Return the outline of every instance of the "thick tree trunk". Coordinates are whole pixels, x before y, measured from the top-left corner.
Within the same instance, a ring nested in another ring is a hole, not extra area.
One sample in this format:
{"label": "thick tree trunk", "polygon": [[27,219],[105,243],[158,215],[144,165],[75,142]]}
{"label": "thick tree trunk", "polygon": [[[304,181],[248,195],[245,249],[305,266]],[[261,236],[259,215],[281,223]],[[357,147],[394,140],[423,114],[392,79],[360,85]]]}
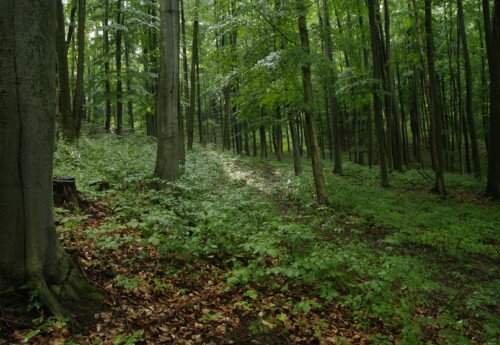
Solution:
{"label": "thick tree trunk", "polygon": [[179,79],[179,6],[178,0],[162,0],[160,12],[160,72],[158,82],[157,112],[158,116],[158,140],[155,176],[161,179],[173,182],[177,180],[180,174],[179,163],[178,125]]}
{"label": "thick tree trunk", "polygon": [[86,0],[78,0],[78,27],[77,31],[78,45],[77,74],[73,102],[73,123],[75,136],[75,140],[79,138],[80,135],[81,123],[83,117],[84,95],[84,89],[83,91],[84,83],[85,61],[85,32],[86,10]]}
{"label": "thick tree trunk", "polygon": [[91,308],[88,299],[93,293],[59,243],[54,226],[52,192],[52,167],[54,144],[56,88],[55,83],[56,2],[47,0],[0,1],[0,31],[2,35],[0,46],[0,127],[0,202],[0,290],[9,286],[18,287],[30,282],[40,290],[39,297],[53,315],[62,317],[69,316],[70,310]]}
{"label": "thick tree trunk", "polygon": [[[302,77],[304,93],[304,101],[306,105],[305,118],[305,124],[308,137],[310,142],[308,147],[312,166],[316,192],[316,198],[319,205],[324,205],[328,203],[327,195],[320,155],[318,147],[318,142],[316,126],[316,118],[315,114],[312,110],[313,101],[313,94],[310,62],[303,62],[302,67]],[[298,23],[302,48],[306,54],[310,55],[309,41],[309,37],[306,19],[307,11],[303,0],[297,0],[296,4],[298,12]]]}

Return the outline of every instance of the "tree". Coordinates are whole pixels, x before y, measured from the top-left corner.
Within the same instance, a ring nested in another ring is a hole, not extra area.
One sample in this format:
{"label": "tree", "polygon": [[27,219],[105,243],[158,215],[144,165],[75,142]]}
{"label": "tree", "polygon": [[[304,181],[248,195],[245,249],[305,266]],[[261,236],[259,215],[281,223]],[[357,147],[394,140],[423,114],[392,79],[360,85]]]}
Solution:
{"label": "tree", "polygon": [[122,27],[124,23],[124,16],[122,8],[122,0],[117,0],[117,17],[116,19],[118,27],[116,28],[115,37],[116,49],[115,53],[116,71],[116,134],[121,135],[123,130],[123,84],[121,75],[122,61],[122,36],[123,31]]}
{"label": "tree", "polygon": [[[333,139],[334,174],[343,174],[342,163],[342,157],[341,155],[342,151],[340,145],[339,120],[338,106],[334,88],[335,78],[335,73],[331,65],[328,69],[327,87],[328,107],[332,121],[331,131],[332,131],[331,135]],[[324,20],[324,52],[330,64],[333,64],[333,56],[331,36],[331,29],[329,8],[328,4],[328,0],[323,0],[322,5]]]}
{"label": "tree", "polygon": [[[198,43],[199,21],[198,17],[199,15],[199,0],[195,0],[193,28],[192,55],[191,69],[190,80],[191,89],[190,98],[190,103],[188,115],[187,119],[187,123],[188,145],[187,143],[188,150],[192,150],[193,146],[194,138],[194,118],[196,103],[196,97],[197,83],[199,83],[196,78],[196,70],[198,62]],[[200,130],[200,139],[202,139],[202,134]]]}
{"label": "tree", "polygon": [[0,186],[0,221],[2,225],[0,232],[0,290],[10,286],[17,287],[30,282],[39,290],[39,298],[54,316],[68,316],[70,309],[91,309],[90,297],[94,291],[84,280],[58,241],[54,226],[52,192],[52,166],[54,146],[56,88],[55,83],[56,2],[48,0],[17,0],[13,1],[0,1],[0,31],[2,35],[0,42],[0,121]]}
{"label": "tree", "polygon": [[[320,155],[318,144],[316,125],[316,116],[312,109],[313,105],[313,92],[311,76],[311,69],[309,60],[302,63],[302,75],[305,109],[305,123],[307,135],[310,141],[308,148],[311,159],[316,192],[316,198],[319,205],[326,205],[328,201]],[[301,46],[306,56],[310,55],[309,38],[306,17],[307,11],[303,0],[297,0],[296,3],[298,14],[298,23],[300,36]]]}
{"label": "tree", "polygon": [[382,88],[381,88],[383,68],[382,57],[382,48],[383,50],[379,28],[379,23],[377,23],[376,8],[378,9],[378,1],[374,0],[367,0],[369,12],[369,17],[371,38],[373,65],[373,75],[375,80],[375,84],[373,92],[374,102],[375,124],[376,133],[378,145],[379,161],[381,184],[384,188],[389,186],[387,166],[387,157],[385,141],[385,135],[383,125],[382,105],[381,98]]}
{"label": "tree", "polygon": [[63,133],[65,139],[70,142],[75,139],[75,131],[72,111],[68,69],[68,63],[67,48],[65,38],[65,30],[64,7],[62,0],[57,0],[57,35],[56,39],[57,59],[58,70],[59,92],[59,111],[62,117]]}
{"label": "tree", "polygon": [[81,123],[83,117],[84,95],[84,82],[85,60],[85,32],[86,10],[86,0],[78,0],[78,27],[77,31],[78,47],[77,74],[73,102],[73,122],[75,138],[73,139],[78,139],[80,135]]}
{"label": "tree", "polygon": [[103,27],[104,51],[104,62],[105,76],[104,80],[105,86],[105,103],[106,101],[105,110],[105,129],[108,133],[111,128],[112,109],[111,102],[111,94],[110,71],[109,54],[110,50],[109,33],[109,0],[105,0],[104,6],[105,6],[104,14]]}
{"label": "tree", "polygon": [[442,142],[442,110],[440,102],[438,98],[438,83],[435,66],[434,53],[435,50],[434,45],[432,25],[432,0],[425,0],[425,19],[426,39],[427,57],[429,88],[429,96],[430,101],[429,106],[430,129],[431,154],[433,162],[433,166],[435,173],[435,191],[441,195],[446,195],[444,176],[444,162]]}
{"label": "tree", "polygon": [[156,177],[172,182],[178,179],[180,174],[179,169],[178,118],[179,104],[179,5],[178,0],[162,0],[160,11],[160,70],[157,93],[158,138],[157,155],[155,173]]}
{"label": "tree", "polygon": [[462,49],[464,62],[466,81],[466,108],[467,124],[469,128],[471,143],[474,172],[477,177],[481,177],[481,172],[479,151],[473,109],[473,85],[472,70],[468,45],[467,34],[465,29],[463,7],[462,0],[457,0],[457,15],[459,27]]}
{"label": "tree", "polygon": [[500,199],[500,134],[500,97],[499,98],[500,90],[500,2],[497,0],[495,2],[491,21],[490,19],[489,0],[483,0],[483,9],[489,67],[490,81],[490,115],[489,130],[488,161],[488,179],[486,191],[486,195],[495,199]]}

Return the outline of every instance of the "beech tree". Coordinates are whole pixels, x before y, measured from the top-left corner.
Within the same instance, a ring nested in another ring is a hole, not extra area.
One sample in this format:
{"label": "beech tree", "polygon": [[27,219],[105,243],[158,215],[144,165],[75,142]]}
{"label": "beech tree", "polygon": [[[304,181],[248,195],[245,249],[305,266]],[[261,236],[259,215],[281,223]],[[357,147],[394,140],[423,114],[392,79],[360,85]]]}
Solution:
{"label": "beech tree", "polygon": [[179,146],[178,142],[179,138],[178,130],[179,94],[179,5],[178,0],[162,0],[160,11],[160,71],[157,92],[158,140],[155,176],[164,180],[173,182],[179,178]]}
{"label": "beech tree", "polygon": [[490,20],[489,0],[483,0],[484,26],[485,24],[487,51],[489,64],[490,82],[490,116],[489,131],[492,135],[489,135],[488,156],[488,178],[486,194],[495,199],[500,199],[500,96],[500,5],[500,1],[495,0],[492,17]]}
{"label": "beech tree", "polygon": [[[315,114],[310,108],[313,102],[313,93],[311,77],[311,69],[309,61],[304,61],[301,66],[304,98],[304,102],[306,107],[305,112],[305,118],[306,134],[310,142],[308,146],[309,155],[310,154],[316,193],[316,197],[318,204],[323,205],[328,203],[327,195],[317,138],[316,119]],[[307,14],[307,10],[303,0],[297,0],[296,3],[298,14],[298,22],[301,45],[306,57],[310,54],[309,37],[306,18]]]}
{"label": "beech tree", "polygon": [[18,287],[30,282],[39,290],[39,297],[52,314],[58,316],[68,316],[73,309],[92,309],[91,297],[93,290],[82,278],[78,270],[59,243],[54,227],[52,192],[52,166],[54,147],[56,87],[55,83],[56,39],[56,1],[46,0],[21,0],[11,1],[1,0],[0,8],[0,105],[0,213],[0,291],[10,287]]}

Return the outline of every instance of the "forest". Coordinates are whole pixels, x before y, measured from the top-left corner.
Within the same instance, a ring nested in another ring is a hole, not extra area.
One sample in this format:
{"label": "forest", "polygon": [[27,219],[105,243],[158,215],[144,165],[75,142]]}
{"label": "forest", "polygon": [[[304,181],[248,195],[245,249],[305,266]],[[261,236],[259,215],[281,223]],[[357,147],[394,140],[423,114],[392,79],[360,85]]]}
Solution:
{"label": "forest", "polygon": [[403,344],[500,344],[500,0],[0,0],[0,344],[106,345],[161,344]]}

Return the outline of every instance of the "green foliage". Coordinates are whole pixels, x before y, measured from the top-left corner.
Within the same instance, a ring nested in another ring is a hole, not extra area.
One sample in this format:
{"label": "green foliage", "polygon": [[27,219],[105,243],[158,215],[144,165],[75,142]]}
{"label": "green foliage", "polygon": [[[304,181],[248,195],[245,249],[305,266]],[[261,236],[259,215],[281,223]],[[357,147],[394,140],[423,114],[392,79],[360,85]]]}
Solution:
{"label": "green foliage", "polygon": [[[312,313],[334,302],[350,309],[359,328],[368,328],[376,321],[398,330],[403,344],[415,344],[424,339],[427,329],[435,327],[442,338],[452,343],[464,343],[468,327],[482,327],[485,341],[498,336],[499,318],[492,312],[500,294],[498,268],[491,263],[498,259],[498,235],[495,231],[500,223],[498,205],[463,201],[460,193],[445,200],[429,194],[424,178],[412,171],[392,176],[393,189],[380,189],[377,175],[367,168],[345,164],[345,175],[327,178],[333,208],[317,208],[314,203],[313,185],[306,172],[302,177],[293,176],[290,159],[270,167],[266,161],[249,167],[244,160],[213,151],[197,149],[191,152],[182,179],[174,186],[156,191],[157,181],[152,178],[154,151],[151,141],[134,137],[120,139],[107,137],[82,141],[77,149],[61,146],[57,156],[57,170],[60,174],[77,176],[79,188],[92,198],[105,197],[115,210],[114,216],[86,235],[96,239],[97,248],[102,251],[125,247],[133,241],[155,246],[172,264],[164,269],[172,274],[189,268],[191,262],[216,260],[227,267],[227,285],[246,285],[244,299],[233,306],[244,311],[253,311],[253,302],[263,294],[256,286],[264,286],[278,292],[304,288],[310,293],[290,308],[293,313]],[[479,189],[479,182],[464,177],[452,176],[451,182],[467,196]],[[125,290],[135,290],[143,281],[118,275],[115,283]],[[92,183],[97,180],[109,181],[113,189],[103,192],[92,189]],[[264,170],[276,169],[275,180],[268,180],[258,164],[267,164]],[[256,333],[266,332],[266,325],[259,321],[252,326]],[[419,317],[417,311],[430,309],[439,313]],[[204,322],[216,320],[219,316],[210,314],[203,317]],[[381,335],[373,338],[376,343],[388,343]],[[139,232],[140,239],[127,235],[130,231]],[[77,163],[74,156],[82,157]],[[69,215],[59,212],[63,218]]]}
{"label": "green foliage", "polygon": [[144,331],[140,330],[139,330],[130,335],[124,334],[120,334],[116,336],[113,342],[113,345],[133,345],[143,340],[143,335]]}

